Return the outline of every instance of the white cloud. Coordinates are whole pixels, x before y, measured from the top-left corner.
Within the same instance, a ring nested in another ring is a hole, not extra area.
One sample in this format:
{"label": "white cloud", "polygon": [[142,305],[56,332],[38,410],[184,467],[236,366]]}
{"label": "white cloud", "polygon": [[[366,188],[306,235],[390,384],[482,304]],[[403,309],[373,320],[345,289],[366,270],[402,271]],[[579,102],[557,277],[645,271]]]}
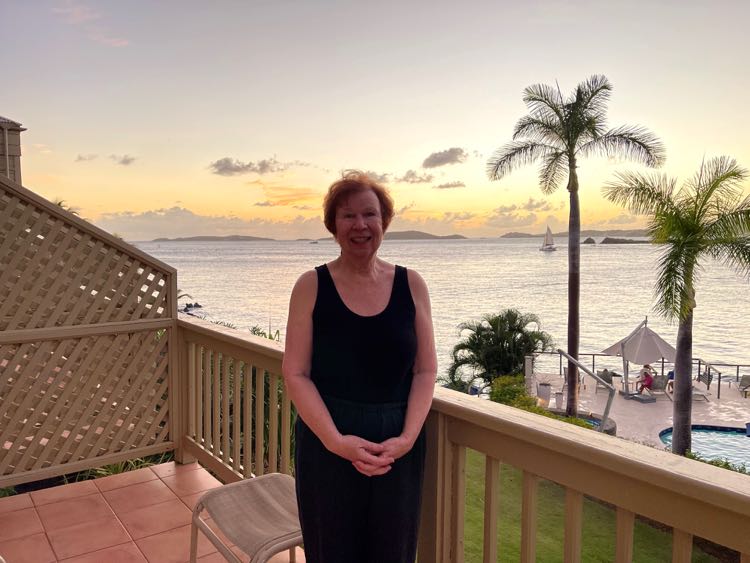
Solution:
{"label": "white cloud", "polygon": [[434,189],[447,189],[462,188],[466,186],[464,182],[459,181],[455,181],[453,182],[449,182],[433,186]]}
{"label": "white cloud", "polygon": [[415,184],[420,183],[428,183],[432,181],[434,176],[430,174],[426,174],[420,175],[414,170],[409,170],[400,178],[396,178],[396,181],[399,182]]}
{"label": "white cloud", "polygon": [[467,152],[462,148],[454,147],[449,149],[430,154],[424,161],[422,165],[423,168],[433,168],[443,166],[448,164],[452,164],[464,162],[469,156]]}
{"label": "white cloud", "polygon": [[264,174],[286,171],[293,166],[309,166],[309,163],[298,161],[280,162],[274,157],[260,160],[256,162],[251,161],[245,162],[229,157],[224,157],[209,164],[209,169],[215,174],[225,176],[233,176],[251,173]]}
{"label": "white cloud", "polygon": [[53,8],[52,12],[59,15],[62,19],[64,23],[77,27],[82,27],[89,39],[98,43],[112,47],[124,47],[129,45],[129,40],[121,37],[116,37],[112,35],[106,27],[94,22],[99,22],[102,18],[102,14],[93,8],[81,2],[74,0],[65,0],[61,7]]}
{"label": "white cloud", "polygon": [[123,155],[117,155],[113,154],[109,157],[119,165],[126,166],[131,165],[137,158],[127,154]]}

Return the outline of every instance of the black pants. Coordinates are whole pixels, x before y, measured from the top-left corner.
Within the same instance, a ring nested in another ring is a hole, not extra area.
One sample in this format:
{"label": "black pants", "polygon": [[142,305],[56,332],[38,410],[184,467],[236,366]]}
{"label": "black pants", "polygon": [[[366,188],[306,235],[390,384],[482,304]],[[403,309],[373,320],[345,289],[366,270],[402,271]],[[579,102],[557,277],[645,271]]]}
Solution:
{"label": "black pants", "polygon": [[[412,450],[393,464],[391,470],[382,476],[368,477],[358,472],[349,461],[329,452],[299,417],[296,424],[296,449],[295,453],[297,497],[303,536],[306,561],[310,563],[411,563],[415,561],[425,453],[425,437],[422,431]],[[406,404],[371,405],[324,398],[338,430],[343,434],[352,434],[377,443],[400,434],[403,428]]]}

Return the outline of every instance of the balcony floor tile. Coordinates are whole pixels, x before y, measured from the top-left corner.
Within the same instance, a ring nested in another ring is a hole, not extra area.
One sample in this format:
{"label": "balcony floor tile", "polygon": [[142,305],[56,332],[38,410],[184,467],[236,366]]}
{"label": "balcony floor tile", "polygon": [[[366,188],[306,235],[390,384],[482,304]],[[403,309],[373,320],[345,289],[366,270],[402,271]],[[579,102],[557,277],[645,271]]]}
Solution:
{"label": "balcony floor tile", "polygon": [[70,499],[37,507],[37,512],[46,531],[50,531],[112,516],[113,512],[102,495],[96,494]]}
{"label": "balcony floor tile", "polygon": [[0,542],[39,533],[44,531],[42,524],[35,509],[33,508],[28,508],[6,513],[0,515]]}
{"label": "balcony floor tile", "polygon": [[[150,563],[183,563],[189,560],[190,548],[190,525],[178,528],[135,541]],[[215,551],[213,544],[206,539],[204,535],[199,533],[198,538],[198,556],[203,556]]]}
{"label": "balcony floor tile", "polygon": [[130,512],[119,514],[119,518],[133,539],[139,539],[186,525],[191,523],[191,512],[180,500],[176,499],[162,503],[140,508]]}
{"label": "balcony floor tile", "polygon": [[129,542],[123,544],[63,560],[60,563],[146,563],[147,561],[134,542]]}
{"label": "balcony floor tile", "polygon": [[174,461],[153,466],[152,465],[149,469],[154,473],[161,478],[167,477],[174,474],[183,472],[196,470],[202,467],[196,462],[185,464],[179,464]]}
{"label": "balcony floor tile", "polygon": [[59,559],[63,559],[84,554],[129,542],[131,539],[123,526],[115,516],[111,516],[93,521],[81,523],[76,525],[47,532],[48,537],[55,553]]}
{"label": "balcony floor tile", "polygon": [[167,486],[160,480],[154,480],[117,489],[103,493],[104,497],[116,513],[125,513],[139,508],[173,500],[177,500],[177,498]]}
{"label": "balcony floor tile", "polygon": [[162,480],[175,494],[181,497],[215,488],[221,486],[220,482],[203,468],[193,471],[180,472],[170,476],[163,477]]}
{"label": "balcony floor tile", "polygon": [[26,493],[8,497],[0,498],[0,514],[1,514],[27,508],[33,508],[34,506],[30,494]]}
{"label": "balcony floor tile", "polygon": [[0,554],[10,563],[55,563],[57,560],[45,533],[38,533],[7,541],[0,541]]}
{"label": "balcony floor tile", "polygon": [[157,479],[159,477],[148,467],[136,470],[100,478],[94,480],[94,483],[101,492],[105,492],[119,488]]}
{"label": "balcony floor tile", "polygon": [[31,492],[30,494],[33,501],[36,506],[47,504],[81,496],[85,496],[99,492],[93,480],[87,480]]}

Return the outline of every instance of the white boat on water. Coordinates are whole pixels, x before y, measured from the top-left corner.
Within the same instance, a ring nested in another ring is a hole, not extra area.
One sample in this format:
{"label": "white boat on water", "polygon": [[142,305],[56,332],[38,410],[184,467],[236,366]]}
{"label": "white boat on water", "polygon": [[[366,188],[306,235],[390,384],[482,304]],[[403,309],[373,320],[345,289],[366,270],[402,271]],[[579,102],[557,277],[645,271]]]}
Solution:
{"label": "white boat on water", "polygon": [[547,228],[542,245],[539,250],[545,252],[556,251],[557,249],[555,245],[551,230],[548,225]]}

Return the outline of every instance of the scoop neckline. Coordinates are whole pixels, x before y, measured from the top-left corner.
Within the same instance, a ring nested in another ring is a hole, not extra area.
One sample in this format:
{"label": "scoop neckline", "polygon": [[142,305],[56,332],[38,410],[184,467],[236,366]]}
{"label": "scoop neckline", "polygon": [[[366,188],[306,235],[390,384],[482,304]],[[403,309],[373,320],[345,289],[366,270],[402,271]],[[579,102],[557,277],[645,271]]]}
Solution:
{"label": "scoop neckline", "polygon": [[336,285],[336,283],[331,273],[327,263],[323,265],[328,275],[336,295],[340,303],[348,312],[357,317],[364,319],[370,319],[378,317],[384,314],[391,306],[394,297],[397,273],[399,266],[394,264],[394,275],[389,298],[384,308],[379,312],[372,315],[362,315],[352,310],[343,299]]}

